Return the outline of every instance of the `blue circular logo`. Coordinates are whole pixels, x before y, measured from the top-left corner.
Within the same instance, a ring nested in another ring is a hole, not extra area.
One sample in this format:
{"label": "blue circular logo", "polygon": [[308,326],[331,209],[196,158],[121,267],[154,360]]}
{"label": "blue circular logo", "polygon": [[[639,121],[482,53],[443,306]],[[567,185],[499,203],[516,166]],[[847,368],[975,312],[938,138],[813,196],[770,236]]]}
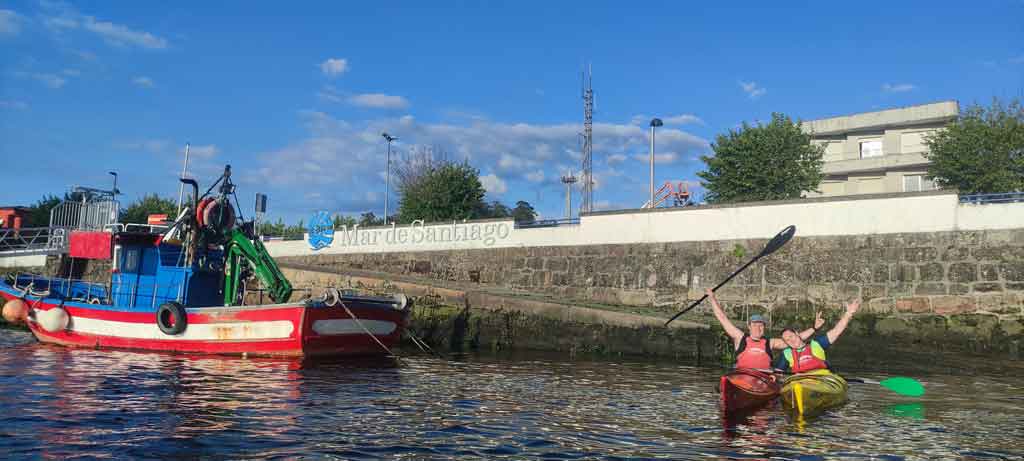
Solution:
{"label": "blue circular logo", "polygon": [[308,242],[313,250],[318,250],[330,246],[333,240],[334,232],[333,222],[329,215],[326,211],[320,211],[313,214],[309,222],[308,229]]}

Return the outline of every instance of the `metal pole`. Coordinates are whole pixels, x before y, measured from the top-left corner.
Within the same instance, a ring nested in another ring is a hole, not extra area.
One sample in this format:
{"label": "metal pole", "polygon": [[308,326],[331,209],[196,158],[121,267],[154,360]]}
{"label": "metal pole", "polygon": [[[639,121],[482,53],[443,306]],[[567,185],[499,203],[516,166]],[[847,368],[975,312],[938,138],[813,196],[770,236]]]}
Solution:
{"label": "metal pole", "polygon": [[390,173],[390,153],[391,139],[390,136],[387,140],[387,154],[386,177],[385,206],[384,211],[384,221],[385,225],[388,224],[389,193]]}
{"label": "metal pole", "polygon": [[566,219],[571,219],[571,184],[567,182],[566,185]]}
{"label": "metal pole", "polygon": [[654,173],[655,139],[655,127],[652,122],[650,130],[650,186],[649,201],[648,208],[654,208]]}
{"label": "metal pole", "polygon": [[[185,158],[183,167],[181,177],[185,177],[187,170],[188,163],[189,159],[189,155],[190,143],[186,143]],[[180,215],[182,207],[183,193],[183,189],[184,183],[179,183],[179,194],[178,201],[177,214]]]}

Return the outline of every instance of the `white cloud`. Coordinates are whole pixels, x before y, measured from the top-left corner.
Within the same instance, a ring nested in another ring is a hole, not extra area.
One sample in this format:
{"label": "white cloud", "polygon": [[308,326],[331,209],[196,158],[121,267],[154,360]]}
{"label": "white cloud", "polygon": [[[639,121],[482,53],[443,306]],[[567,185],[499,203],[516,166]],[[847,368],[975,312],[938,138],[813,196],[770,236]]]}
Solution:
{"label": "white cloud", "polygon": [[525,175],[526,179],[531,182],[538,183],[544,181],[545,177],[545,174],[543,170],[535,170],[537,171],[530,172]]}
{"label": "white cloud", "polygon": [[195,146],[190,146],[189,151],[190,156],[194,156],[200,158],[210,158],[215,156],[221,151],[214,145],[199,145]]}
{"label": "white cloud", "polygon": [[324,74],[330,77],[336,77],[345,73],[349,69],[347,59],[339,58],[330,58],[319,65]]}
{"label": "white cloud", "polygon": [[759,86],[757,82],[747,82],[739,81],[739,85],[746,94],[752,99],[756,99],[763,95],[768,91],[763,87]]}
{"label": "white cloud", "polygon": [[606,156],[606,163],[610,165],[619,163],[624,162],[627,158],[627,156],[623,154],[614,154]]}
{"label": "white cloud", "polygon": [[25,18],[12,10],[0,9],[0,36],[15,36],[19,34],[21,29],[21,24]]}
{"label": "white cloud", "polygon": [[31,78],[39,82],[52,89],[58,89],[63,87],[68,80],[56,74],[46,73],[39,73],[17,72],[16,75],[23,77]]}
{"label": "white cloud", "polygon": [[81,72],[77,69],[72,69],[68,68],[70,69],[63,69],[62,74],[67,76],[76,77],[81,75]]}
{"label": "white cloud", "polygon": [[[666,152],[662,153],[656,152],[654,158],[656,164],[669,164],[674,163],[679,160],[679,155],[674,152]],[[637,154],[633,156],[634,159],[642,162],[649,163],[650,159],[650,153],[645,153],[643,154]]]}
{"label": "white cloud", "polygon": [[149,32],[131,29],[127,26],[97,19],[96,17],[82,14],[70,5],[60,2],[43,2],[43,8],[53,11],[55,15],[46,17],[43,21],[44,25],[55,32],[71,30],[83,30],[94,34],[100,37],[109,44],[117,46],[133,46],[141,48],[156,50],[168,48],[168,41]]}
{"label": "white cloud", "polygon": [[131,82],[135,85],[144,88],[152,88],[156,85],[150,77],[140,76],[132,79]]}
{"label": "white cloud", "polygon": [[94,53],[86,51],[78,51],[73,53],[81,59],[87,61],[94,61],[98,58],[97,57]]}
{"label": "white cloud", "polygon": [[[660,117],[662,121],[665,125],[705,124],[702,119],[692,114],[681,114],[676,116]],[[631,119],[630,124],[634,125],[649,126],[649,123],[653,117],[643,114],[633,115]]]}
{"label": "white cloud", "polygon": [[[399,137],[403,143],[393,148],[392,161],[404,162],[410,149],[434,147],[443,157],[456,162],[467,161],[475,168],[487,173],[488,189],[493,193],[518,191],[519,182],[535,187],[555,187],[562,190],[555,172],[571,171],[578,168],[577,160],[579,123],[549,124],[505,123],[483,120],[468,120],[460,123],[426,122],[399,116],[352,122],[336,119],[322,112],[304,111],[299,113],[308,128],[309,135],[271,151],[261,153],[253,160],[254,166],[247,172],[239,170],[239,181],[268,190],[279,189],[282,200],[277,206],[299,210],[308,205],[300,201],[303,193],[320,190],[331,190],[331,194],[324,194],[328,209],[356,211],[351,190],[384,190],[377,173],[385,170],[385,146],[379,134],[384,131]],[[648,145],[647,128],[623,124],[596,123],[594,127],[595,158],[602,158],[604,152],[645,152]],[[706,140],[675,128],[664,127],[658,131],[658,148],[666,153],[675,153],[678,159],[693,158],[710,148]],[[620,191],[626,186],[622,176],[595,172],[595,181],[602,190]],[[295,167],[307,162],[321,166],[317,172]],[[530,182],[530,178],[538,179],[537,171],[544,171],[543,182]],[[332,187],[344,183],[346,188]]]}
{"label": "white cloud", "polygon": [[491,194],[500,195],[506,193],[508,189],[506,182],[494,174],[490,174],[480,176],[480,181],[487,193]]}
{"label": "white cloud", "polygon": [[378,93],[363,94],[355,95],[348,98],[348,103],[361,107],[383,109],[401,109],[406,108],[410,105],[407,100],[400,96],[390,95]]}
{"label": "white cloud", "polygon": [[20,101],[14,101],[0,100],[0,108],[10,109],[23,110],[28,108],[28,104],[24,102]]}
{"label": "white cloud", "polygon": [[908,83],[894,84],[886,83],[882,85],[882,90],[886,92],[908,92],[916,89],[916,86]]}

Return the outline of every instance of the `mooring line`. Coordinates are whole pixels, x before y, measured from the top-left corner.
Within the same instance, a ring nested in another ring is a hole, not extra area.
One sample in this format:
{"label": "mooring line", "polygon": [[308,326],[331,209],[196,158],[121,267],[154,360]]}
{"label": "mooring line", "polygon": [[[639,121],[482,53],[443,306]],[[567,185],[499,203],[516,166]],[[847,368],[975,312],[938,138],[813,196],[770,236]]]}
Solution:
{"label": "mooring line", "polygon": [[338,302],[341,306],[360,327],[391,356],[398,357],[371,332],[367,329],[355,315],[346,305],[344,302],[339,300]]}

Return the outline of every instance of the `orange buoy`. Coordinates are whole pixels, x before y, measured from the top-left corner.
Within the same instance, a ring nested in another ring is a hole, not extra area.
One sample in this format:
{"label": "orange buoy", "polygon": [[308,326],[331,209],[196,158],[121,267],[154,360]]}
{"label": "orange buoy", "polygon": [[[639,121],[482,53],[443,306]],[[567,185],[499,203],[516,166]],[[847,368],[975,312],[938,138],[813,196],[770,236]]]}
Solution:
{"label": "orange buoy", "polygon": [[2,316],[8,323],[15,324],[20,324],[26,322],[28,314],[28,306],[26,302],[19,298],[8,300],[4,305],[2,311]]}

